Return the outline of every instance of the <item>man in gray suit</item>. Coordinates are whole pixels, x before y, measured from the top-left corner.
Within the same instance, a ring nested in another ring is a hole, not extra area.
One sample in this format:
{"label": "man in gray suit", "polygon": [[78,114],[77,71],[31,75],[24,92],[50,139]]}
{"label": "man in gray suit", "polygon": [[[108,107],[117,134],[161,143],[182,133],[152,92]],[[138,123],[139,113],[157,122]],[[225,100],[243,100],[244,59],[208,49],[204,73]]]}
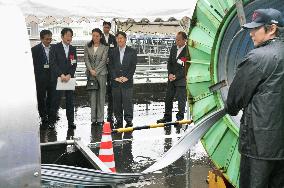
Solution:
{"label": "man in gray suit", "polygon": [[136,68],[137,60],[137,54],[135,50],[127,46],[126,45],[126,33],[120,31],[116,35],[117,42],[119,46],[115,48],[110,52],[109,61],[109,68],[112,84],[111,82],[112,88],[113,100],[114,114],[116,119],[115,128],[119,128],[123,126],[123,115],[126,122],[126,127],[131,127],[133,126],[132,122],[133,118],[133,105],[132,101],[133,95],[133,76]]}
{"label": "man in gray suit", "polygon": [[188,59],[188,51],[186,46],[187,36],[185,32],[178,32],[176,36],[176,44],[171,48],[170,55],[167,66],[168,72],[168,82],[165,103],[165,113],[162,119],[157,120],[157,123],[163,123],[172,121],[172,115],[173,101],[176,94],[178,103],[178,112],[176,115],[176,120],[180,120],[184,119],[184,115],[186,102],[186,73],[188,68],[186,63]]}

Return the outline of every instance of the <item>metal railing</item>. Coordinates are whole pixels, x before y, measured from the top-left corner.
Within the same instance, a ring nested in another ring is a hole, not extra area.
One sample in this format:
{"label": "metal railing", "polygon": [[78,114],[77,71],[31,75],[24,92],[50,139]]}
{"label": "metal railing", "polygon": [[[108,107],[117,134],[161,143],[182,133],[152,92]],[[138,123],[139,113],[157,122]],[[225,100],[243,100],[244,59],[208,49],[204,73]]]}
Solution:
{"label": "metal railing", "polygon": [[[167,63],[168,55],[164,54],[159,54],[149,53],[147,54],[138,54],[138,62],[136,68],[136,70],[134,76],[134,82],[136,83],[141,82],[139,83],[148,82],[165,82],[167,79]],[[76,80],[83,83],[87,80],[85,72],[86,71],[86,67],[83,59],[84,55],[84,51],[81,47],[77,47],[78,61],[77,68],[75,74]]]}

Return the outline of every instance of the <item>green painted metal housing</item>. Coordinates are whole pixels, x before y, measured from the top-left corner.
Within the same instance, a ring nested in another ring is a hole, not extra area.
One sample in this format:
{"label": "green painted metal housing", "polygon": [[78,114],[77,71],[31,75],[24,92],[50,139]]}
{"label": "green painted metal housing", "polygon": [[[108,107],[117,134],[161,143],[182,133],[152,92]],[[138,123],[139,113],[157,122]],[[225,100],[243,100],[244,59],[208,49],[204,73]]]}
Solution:
{"label": "green painted metal housing", "polygon": [[[230,22],[232,18],[236,16],[236,9],[234,4],[235,0],[198,0],[194,15],[192,19],[192,26],[189,32],[189,38],[188,45],[191,57],[191,64],[188,72],[187,81],[187,89],[190,96],[191,111],[194,122],[198,122],[200,120],[207,114],[219,108],[223,107],[224,104],[219,92],[211,93],[208,87],[218,82],[217,75],[218,54],[219,50],[220,42],[227,26]],[[214,124],[202,139],[202,143],[209,156],[215,165],[223,174],[230,183],[238,188],[240,155],[238,151],[238,128],[228,115],[226,116]],[[244,4],[249,1],[244,0]]]}

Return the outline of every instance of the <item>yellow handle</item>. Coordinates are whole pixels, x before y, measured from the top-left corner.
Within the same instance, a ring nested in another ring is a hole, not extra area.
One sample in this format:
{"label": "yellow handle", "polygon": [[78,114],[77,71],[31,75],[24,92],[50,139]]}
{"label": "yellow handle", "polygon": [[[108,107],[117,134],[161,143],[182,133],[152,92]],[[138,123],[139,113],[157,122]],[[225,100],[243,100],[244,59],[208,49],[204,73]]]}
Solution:
{"label": "yellow handle", "polygon": [[191,124],[192,122],[192,120],[179,120],[181,121],[176,121],[177,123],[182,124]]}
{"label": "yellow handle", "polygon": [[151,124],[149,125],[150,127],[151,128],[164,127],[165,124],[163,123],[160,123],[156,124]]}
{"label": "yellow handle", "polygon": [[132,132],[133,131],[133,127],[129,127],[125,128],[120,128],[115,130],[119,133],[128,132]]}

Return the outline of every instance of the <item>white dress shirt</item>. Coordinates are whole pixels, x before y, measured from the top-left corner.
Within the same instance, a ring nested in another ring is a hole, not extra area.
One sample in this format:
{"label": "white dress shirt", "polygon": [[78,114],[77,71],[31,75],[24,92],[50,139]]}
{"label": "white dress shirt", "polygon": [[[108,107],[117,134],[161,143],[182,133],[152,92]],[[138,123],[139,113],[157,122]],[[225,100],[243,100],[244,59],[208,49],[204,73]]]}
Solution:
{"label": "white dress shirt", "polygon": [[120,48],[119,46],[120,58],[120,64],[121,62],[121,65],[123,60],[126,47],[125,45],[123,48]]}
{"label": "white dress shirt", "polygon": [[107,44],[108,44],[109,36],[109,34],[104,34],[105,39]]}
{"label": "white dress shirt", "polygon": [[51,46],[52,45],[47,46],[47,47],[42,43],[43,48],[45,52],[47,60],[46,58],[47,61],[46,64],[50,63],[49,62],[49,53]]}
{"label": "white dress shirt", "polygon": [[95,47],[94,45],[93,50],[94,48],[94,54],[95,54],[98,48],[99,47]]}
{"label": "white dress shirt", "polygon": [[66,45],[66,44],[62,42],[64,49],[66,57],[68,60],[69,47],[69,45]]}
{"label": "white dress shirt", "polygon": [[184,44],[182,47],[178,47],[177,45],[177,52],[176,59],[182,51],[185,46]]}

